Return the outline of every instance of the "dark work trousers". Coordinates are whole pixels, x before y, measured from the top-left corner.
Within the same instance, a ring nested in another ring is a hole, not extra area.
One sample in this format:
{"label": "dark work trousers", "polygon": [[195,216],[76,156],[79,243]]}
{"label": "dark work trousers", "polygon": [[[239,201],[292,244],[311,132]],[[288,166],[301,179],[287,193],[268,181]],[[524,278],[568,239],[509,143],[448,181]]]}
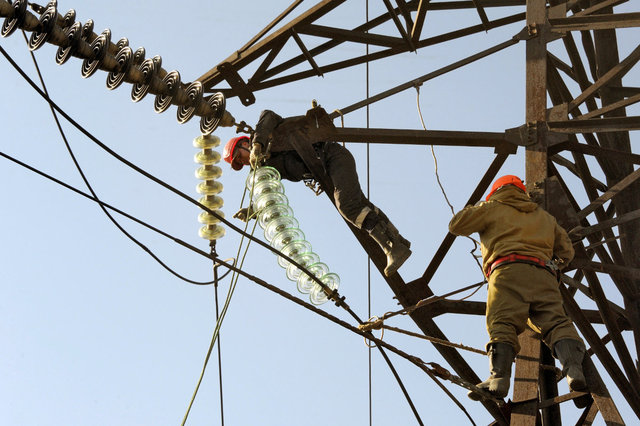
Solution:
{"label": "dark work trousers", "polygon": [[[355,161],[352,154],[340,144],[335,142],[322,142],[314,146],[324,166],[326,172],[331,179],[334,186],[334,197],[336,206],[341,215],[357,228],[361,228],[365,218],[370,211],[377,211],[376,207],[366,198],[361,189],[356,169]],[[299,181],[311,177],[311,174],[296,151],[283,151],[272,153],[270,158],[266,161],[266,165],[273,167],[279,171],[283,179],[294,181]]]}

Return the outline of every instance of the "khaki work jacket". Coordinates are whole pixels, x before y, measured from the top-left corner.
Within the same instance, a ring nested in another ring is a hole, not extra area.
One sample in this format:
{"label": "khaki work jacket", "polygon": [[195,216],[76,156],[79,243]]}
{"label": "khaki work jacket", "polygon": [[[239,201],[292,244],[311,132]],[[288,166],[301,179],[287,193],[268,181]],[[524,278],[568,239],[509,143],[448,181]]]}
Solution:
{"label": "khaki work jacket", "polygon": [[474,206],[467,206],[453,217],[449,225],[449,229],[452,234],[467,236],[475,232],[479,232],[481,243],[481,249],[483,260],[483,268],[485,272],[496,259],[511,254],[516,254],[533,256],[548,262],[555,255],[561,260],[560,267],[565,267],[573,259],[574,251],[570,240],[565,230],[558,225],[554,217],[545,211],[530,199],[528,195],[512,185],[507,185],[493,194],[489,201],[480,203]]}

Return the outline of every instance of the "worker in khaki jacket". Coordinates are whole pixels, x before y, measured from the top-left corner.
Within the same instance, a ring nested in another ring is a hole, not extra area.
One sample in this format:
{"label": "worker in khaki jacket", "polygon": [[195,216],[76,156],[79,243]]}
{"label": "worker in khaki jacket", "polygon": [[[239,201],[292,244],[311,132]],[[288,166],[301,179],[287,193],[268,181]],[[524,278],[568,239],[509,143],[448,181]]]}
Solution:
{"label": "worker in khaki jacket", "polygon": [[[521,180],[512,174],[496,179],[485,201],[473,206],[467,206],[453,217],[449,225],[450,233],[467,236],[477,231],[480,236],[484,270],[489,282],[486,310],[486,324],[490,339],[487,345],[491,374],[489,378],[477,385],[499,398],[505,398],[509,391],[512,363],[520,348],[518,337],[527,324],[542,335],[543,341],[552,349],[552,353],[561,363],[571,391],[583,391],[587,388],[582,369],[585,346],[563,309],[554,264],[564,268],[573,258],[574,251],[567,233],[557,224],[555,219],[530,199]],[[469,392],[470,399],[479,400],[483,397],[477,393]]]}

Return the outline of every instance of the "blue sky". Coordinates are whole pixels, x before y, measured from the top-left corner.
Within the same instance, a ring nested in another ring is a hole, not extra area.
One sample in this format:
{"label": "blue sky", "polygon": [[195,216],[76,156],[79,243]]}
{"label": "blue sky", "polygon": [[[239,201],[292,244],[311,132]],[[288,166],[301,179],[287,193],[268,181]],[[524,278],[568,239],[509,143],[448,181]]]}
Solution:
{"label": "blue sky", "polygon": [[[179,425],[193,392],[215,324],[214,288],[189,284],[173,276],[113,226],[97,205],[3,159],[0,174],[4,202],[1,211],[4,240],[1,256],[0,335],[4,336],[0,373],[0,424],[20,425]],[[369,351],[362,338],[250,282],[240,278],[221,331],[224,416],[228,425],[369,425]],[[61,14],[74,7],[81,22],[94,19],[96,33],[110,27],[114,40],[127,36],[133,49],[144,45],[148,57],[161,54],[163,69],[179,71],[184,82],[192,81],[242,46],[290,4],[285,0],[225,2],[182,1],[58,3]],[[54,63],[56,47],[46,45],[34,53],[52,99],[108,147],[162,180],[197,199],[193,139],[199,135],[198,119],[178,125],[174,107],[159,115],[153,111],[153,96],[133,104],[127,83],[113,92],[106,90],[104,71],[84,80],[76,57],[61,67]],[[413,255],[399,271],[406,282],[421,276],[445,235],[451,214],[436,181],[433,157],[429,147],[376,145],[348,144],[356,159],[363,189],[412,243]],[[235,118],[254,125],[262,109],[272,109],[284,116],[304,114],[314,98],[329,112],[366,98],[368,79],[370,94],[376,94],[511,38],[523,28],[521,23],[387,60],[354,68],[256,93],[257,103],[246,108],[236,98],[227,99],[227,108]],[[420,89],[420,107],[428,129],[501,132],[524,123],[524,42],[425,84]],[[340,292],[362,319],[398,309],[392,293],[373,267],[369,281],[367,257],[325,195],[317,197],[300,183],[284,182],[288,198],[304,233],[324,262],[341,277]],[[198,238],[197,208],[121,164],[64,121],[63,128],[86,175],[101,199],[207,252],[208,242]],[[86,191],[68,155],[46,104],[2,58],[0,68],[4,90],[0,110],[3,152]],[[435,147],[439,176],[455,209],[461,209],[494,157],[491,149]],[[402,358],[391,356],[425,424],[470,424],[464,415],[423,372]],[[199,281],[212,280],[212,262],[116,214],[121,225],[180,275]],[[413,415],[380,354],[372,351],[372,415],[374,425],[416,424]],[[468,240],[457,241],[430,285],[437,295],[481,281]],[[371,127],[421,129],[414,89],[372,105],[369,114]],[[220,424],[220,402],[217,361],[214,353],[186,424]],[[271,253],[253,243],[243,265],[247,271],[303,299]],[[487,339],[483,318],[446,315],[435,320],[450,340],[482,349]],[[235,173],[223,162],[224,210],[227,219],[240,207],[247,170]],[[429,14],[424,31],[435,34],[479,22],[474,11]],[[384,340],[422,359],[447,365],[429,342],[387,333]],[[348,2],[320,23],[349,28],[364,22],[365,2]],[[37,74],[21,33],[17,32],[0,44],[34,80]],[[481,405],[467,401],[465,390],[445,382],[479,425],[491,419]],[[230,230],[216,247],[221,258],[237,257],[240,236]],[[621,30],[621,58],[638,44],[637,29]],[[506,164],[502,173],[524,175],[524,153],[521,149]],[[364,46],[348,45],[320,62],[364,54]],[[465,352],[469,364],[483,377],[487,368],[484,356]],[[364,109],[345,116],[347,127],[367,127]],[[625,420],[634,416],[612,385],[610,389]],[[331,303],[321,308],[353,324],[353,320]],[[415,325],[403,316],[388,324],[416,331]],[[224,142],[235,135],[233,128],[220,128],[213,133]],[[228,277],[219,286],[220,307],[229,288]],[[638,86],[638,72],[628,75],[628,86]],[[304,1],[293,17],[315,3]],[[485,287],[470,300],[485,300]],[[507,12],[487,10],[491,19]],[[376,3],[369,14],[374,17],[381,6]]]}

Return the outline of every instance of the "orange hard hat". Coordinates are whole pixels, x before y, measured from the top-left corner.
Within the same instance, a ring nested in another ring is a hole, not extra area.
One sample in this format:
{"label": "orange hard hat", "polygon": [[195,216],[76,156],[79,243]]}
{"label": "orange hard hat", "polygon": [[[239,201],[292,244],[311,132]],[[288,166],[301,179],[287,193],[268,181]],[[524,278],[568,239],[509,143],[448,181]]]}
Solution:
{"label": "orange hard hat", "polygon": [[234,159],[234,154],[237,144],[242,141],[246,139],[247,141],[251,140],[246,136],[241,136],[232,138],[228,141],[224,148],[223,155],[223,159],[231,165],[234,170],[240,170],[244,165],[236,159]]}
{"label": "orange hard hat", "polygon": [[499,189],[507,185],[513,185],[521,190],[526,193],[526,188],[522,180],[518,177],[514,175],[506,175],[497,179],[494,183],[489,193],[486,198],[487,202],[493,194]]}

